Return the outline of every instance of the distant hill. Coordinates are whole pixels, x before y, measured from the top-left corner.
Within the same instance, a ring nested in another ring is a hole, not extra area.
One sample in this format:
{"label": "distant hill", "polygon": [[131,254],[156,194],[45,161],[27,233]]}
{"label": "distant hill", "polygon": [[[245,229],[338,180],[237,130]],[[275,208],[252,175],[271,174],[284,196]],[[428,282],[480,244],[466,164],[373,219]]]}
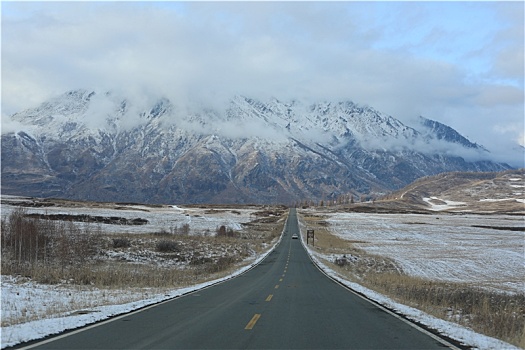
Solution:
{"label": "distant hill", "polygon": [[432,176],[427,176],[419,179],[405,187],[373,202],[356,203],[345,208],[352,211],[379,212],[411,212],[428,213],[439,212],[493,214],[514,214],[525,215],[525,169],[519,169],[500,172],[450,172]]}

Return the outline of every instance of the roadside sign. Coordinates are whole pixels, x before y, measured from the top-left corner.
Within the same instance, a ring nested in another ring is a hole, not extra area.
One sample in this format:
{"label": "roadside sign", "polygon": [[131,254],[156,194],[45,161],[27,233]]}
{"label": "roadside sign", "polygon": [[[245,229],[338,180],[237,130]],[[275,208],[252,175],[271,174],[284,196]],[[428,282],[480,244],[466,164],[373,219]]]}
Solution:
{"label": "roadside sign", "polygon": [[315,245],[314,236],[314,230],[312,229],[307,229],[307,244],[309,244],[310,237],[312,240],[312,245]]}

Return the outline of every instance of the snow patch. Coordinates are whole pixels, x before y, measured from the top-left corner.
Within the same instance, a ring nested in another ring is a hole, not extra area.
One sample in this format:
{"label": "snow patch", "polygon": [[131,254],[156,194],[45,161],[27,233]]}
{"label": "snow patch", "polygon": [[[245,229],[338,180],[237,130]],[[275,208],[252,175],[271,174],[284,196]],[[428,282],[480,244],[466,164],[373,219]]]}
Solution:
{"label": "snow patch", "polygon": [[[448,200],[441,199],[437,197],[431,196],[433,197],[427,197],[421,198],[432,208],[428,208],[433,211],[438,211],[456,208],[460,206],[464,206],[467,204],[464,202],[460,202]],[[436,204],[431,201],[437,201],[445,203],[446,204]]]}

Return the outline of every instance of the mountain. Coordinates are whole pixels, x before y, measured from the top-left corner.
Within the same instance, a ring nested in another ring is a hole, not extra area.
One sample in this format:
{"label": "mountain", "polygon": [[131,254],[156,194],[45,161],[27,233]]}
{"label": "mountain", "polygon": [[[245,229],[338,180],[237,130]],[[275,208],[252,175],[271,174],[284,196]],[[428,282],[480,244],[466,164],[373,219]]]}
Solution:
{"label": "mountain", "polygon": [[349,101],[308,103],[273,99],[262,101],[242,96],[234,96],[226,106],[204,107],[173,103],[167,98],[154,99],[121,97],[116,94],[78,90],[67,92],[36,107],[12,115],[11,120],[19,125],[17,130],[3,131],[1,154],[2,193],[43,197],[61,197],[86,200],[158,203],[290,203],[297,200],[330,198],[349,193],[359,194],[380,193],[400,188],[420,177],[450,171],[498,171],[509,169],[509,165],[491,161],[489,152],[481,146],[472,143],[448,126],[424,119],[415,129],[370,107],[361,106]]}

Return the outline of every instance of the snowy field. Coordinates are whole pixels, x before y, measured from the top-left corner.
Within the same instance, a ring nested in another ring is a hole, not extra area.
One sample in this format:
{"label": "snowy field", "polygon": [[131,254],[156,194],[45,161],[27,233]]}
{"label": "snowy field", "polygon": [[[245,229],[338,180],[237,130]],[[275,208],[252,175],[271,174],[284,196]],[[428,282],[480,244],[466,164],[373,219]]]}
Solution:
{"label": "snowy field", "polygon": [[[261,209],[257,207],[229,209],[216,208],[212,209],[174,206],[119,205],[112,206],[86,202],[84,207],[69,208],[56,206],[42,207],[25,207],[28,213],[50,214],[84,215],[111,217],[122,217],[130,220],[140,218],[148,220],[148,224],[133,226],[129,225],[97,224],[103,232],[119,234],[126,233],[152,233],[164,230],[168,232],[176,227],[180,227],[185,224],[189,224],[191,232],[198,233],[206,231],[215,232],[216,228],[223,225],[237,231],[242,229],[241,223],[255,219],[254,212]],[[2,195],[2,200],[12,202],[28,202],[27,198]],[[8,216],[15,207],[11,205],[2,204],[1,211],[2,218]]]}
{"label": "snowy field", "polygon": [[525,232],[476,227],[472,226],[513,227],[525,227],[523,216],[453,215],[438,214],[434,215],[423,215],[411,214],[399,215],[348,213],[328,214],[327,220],[331,232],[347,240],[354,241],[355,246],[369,253],[383,256],[393,259],[406,274],[435,280],[461,282],[509,292],[523,292],[525,288]]}

